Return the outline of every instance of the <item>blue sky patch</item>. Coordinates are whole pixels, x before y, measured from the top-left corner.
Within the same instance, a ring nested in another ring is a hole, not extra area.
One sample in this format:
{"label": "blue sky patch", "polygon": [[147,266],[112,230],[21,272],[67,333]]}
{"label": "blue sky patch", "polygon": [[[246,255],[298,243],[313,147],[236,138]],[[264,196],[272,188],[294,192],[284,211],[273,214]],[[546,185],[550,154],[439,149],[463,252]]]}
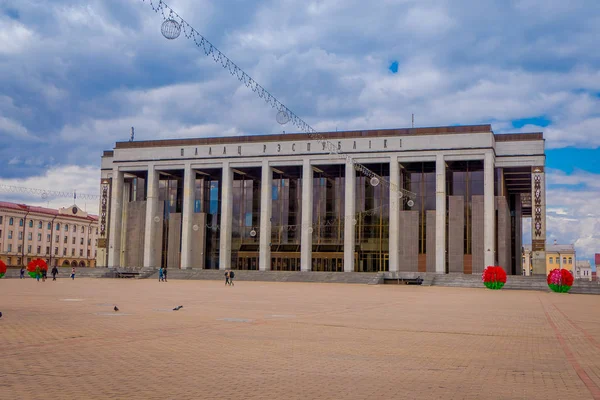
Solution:
{"label": "blue sky patch", "polygon": [[511,121],[514,128],[522,128],[523,126],[530,125],[534,125],[542,127],[544,127],[548,126],[551,122],[549,119],[544,116],[538,116],[536,117],[524,118]]}
{"label": "blue sky patch", "polygon": [[592,149],[582,149],[567,147],[568,148],[548,149],[546,151],[546,166],[549,168],[561,170],[568,174],[572,173],[575,169],[584,170],[593,173],[600,173],[600,148]]}

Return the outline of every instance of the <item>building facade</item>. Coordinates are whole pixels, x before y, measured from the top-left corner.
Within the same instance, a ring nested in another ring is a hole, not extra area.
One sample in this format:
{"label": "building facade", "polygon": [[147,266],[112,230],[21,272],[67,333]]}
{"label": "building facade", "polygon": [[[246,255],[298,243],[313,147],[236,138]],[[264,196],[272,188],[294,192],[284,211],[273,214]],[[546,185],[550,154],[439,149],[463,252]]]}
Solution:
{"label": "building facade", "polygon": [[575,274],[575,279],[580,279],[585,280],[592,281],[592,271],[591,264],[589,260],[578,260],[580,261],[576,261]]}
{"label": "building facade", "polygon": [[97,251],[98,217],[86,213],[75,205],[57,210],[48,208],[5,202],[0,202],[0,258],[6,265],[15,267],[26,266],[32,259],[43,258],[49,266],[91,267],[95,267],[96,263]]}
{"label": "building facade", "polygon": [[489,125],[334,132],[315,135],[293,134],[129,142],[118,142],[113,151],[105,151],[102,158],[101,201],[98,265],[185,268],[361,272],[393,271],[479,274],[486,265],[501,265],[510,274],[521,274],[521,219],[531,217],[533,236],[533,271],[544,275],[546,268],[545,239],[545,147],[542,133],[496,135]]}
{"label": "building facade", "polygon": [[[552,269],[568,269],[576,278],[576,253],[575,246],[571,244],[567,245],[554,243],[556,244],[546,245],[546,276]],[[532,247],[526,244],[523,248],[523,267],[524,275],[530,275],[532,267],[531,265],[532,253]]]}

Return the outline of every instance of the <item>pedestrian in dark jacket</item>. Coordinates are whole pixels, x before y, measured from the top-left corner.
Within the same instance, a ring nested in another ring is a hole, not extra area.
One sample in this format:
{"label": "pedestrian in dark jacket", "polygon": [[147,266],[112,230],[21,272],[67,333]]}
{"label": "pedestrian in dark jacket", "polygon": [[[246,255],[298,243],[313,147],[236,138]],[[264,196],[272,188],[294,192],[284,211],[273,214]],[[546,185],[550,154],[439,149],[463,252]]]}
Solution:
{"label": "pedestrian in dark jacket", "polygon": [[233,281],[234,277],[235,276],[234,271],[230,271],[229,276],[229,285],[232,286],[234,285]]}
{"label": "pedestrian in dark jacket", "polygon": [[58,270],[56,266],[54,266],[51,271],[53,277],[53,281],[56,281],[56,275],[58,274]]}

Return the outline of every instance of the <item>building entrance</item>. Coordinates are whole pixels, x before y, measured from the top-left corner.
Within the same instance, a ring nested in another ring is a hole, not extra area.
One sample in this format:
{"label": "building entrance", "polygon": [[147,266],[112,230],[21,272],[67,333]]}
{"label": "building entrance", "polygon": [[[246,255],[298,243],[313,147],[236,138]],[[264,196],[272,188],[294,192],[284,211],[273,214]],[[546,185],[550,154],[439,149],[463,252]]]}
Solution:
{"label": "building entrance", "polygon": [[258,253],[250,252],[239,252],[238,255],[237,260],[234,264],[238,270],[258,270],[258,261],[259,257]]}
{"label": "building entrance", "polygon": [[326,253],[317,253],[312,253],[312,265],[311,270],[321,272],[344,272],[344,252]]}
{"label": "building entrance", "polygon": [[358,263],[355,264],[355,272],[380,272],[389,271],[389,253],[385,253],[376,251],[374,252],[361,252],[359,256]]}
{"label": "building entrance", "polygon": [[271,255],[271,270],[276,271],[301,271],[301,262],[300,253],[296,252],[289,253],[285,253],[273,252]]}

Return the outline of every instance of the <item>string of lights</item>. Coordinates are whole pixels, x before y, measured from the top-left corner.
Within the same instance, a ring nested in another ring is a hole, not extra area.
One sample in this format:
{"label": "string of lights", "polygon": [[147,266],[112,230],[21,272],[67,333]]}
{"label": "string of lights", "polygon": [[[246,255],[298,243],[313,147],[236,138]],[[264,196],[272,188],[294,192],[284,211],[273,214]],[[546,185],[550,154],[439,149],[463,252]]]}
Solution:
{"label": "string of lights", "polygon": [[308,134],[309,138],[320,142],[331,156],[342,159],[352,164],[357,171],[370,178],[373,186],[381,184],[388,187],[397,194],[398,199],[412,200],[416,199],[416,194],[390,182],[356,161],[346,154],[338,150],[337,146],[326,138],[288,108],[231,60],[207,39],[197,31],[175,11],[162,0],[141,0],[145,3],[148,2],[154,11],[162,16],[164,21],[161,27],[161,32],[165,38],[172,40],[178,38],[183,31],[185,37],[193,41],[198,48],[202,50],[207,57],[211,56],[215,63],[219,64],[255,93],[269,105],[278,111],[277,116],[277,123],[284,124],[290,122],[301,131]]}
{"label": "string of lights", "polygon": [[51,198],[72,198],[76,199],[78,197],[84,200],[99,200],[101,196],[97,195],[85,194],[73,192],[57,191],[42,189],[21,187],[8,185],[0,184],[0,191],[12,193],[20,193],[32,195],[37,196],[41,196],[42,200],[47,200]]}

